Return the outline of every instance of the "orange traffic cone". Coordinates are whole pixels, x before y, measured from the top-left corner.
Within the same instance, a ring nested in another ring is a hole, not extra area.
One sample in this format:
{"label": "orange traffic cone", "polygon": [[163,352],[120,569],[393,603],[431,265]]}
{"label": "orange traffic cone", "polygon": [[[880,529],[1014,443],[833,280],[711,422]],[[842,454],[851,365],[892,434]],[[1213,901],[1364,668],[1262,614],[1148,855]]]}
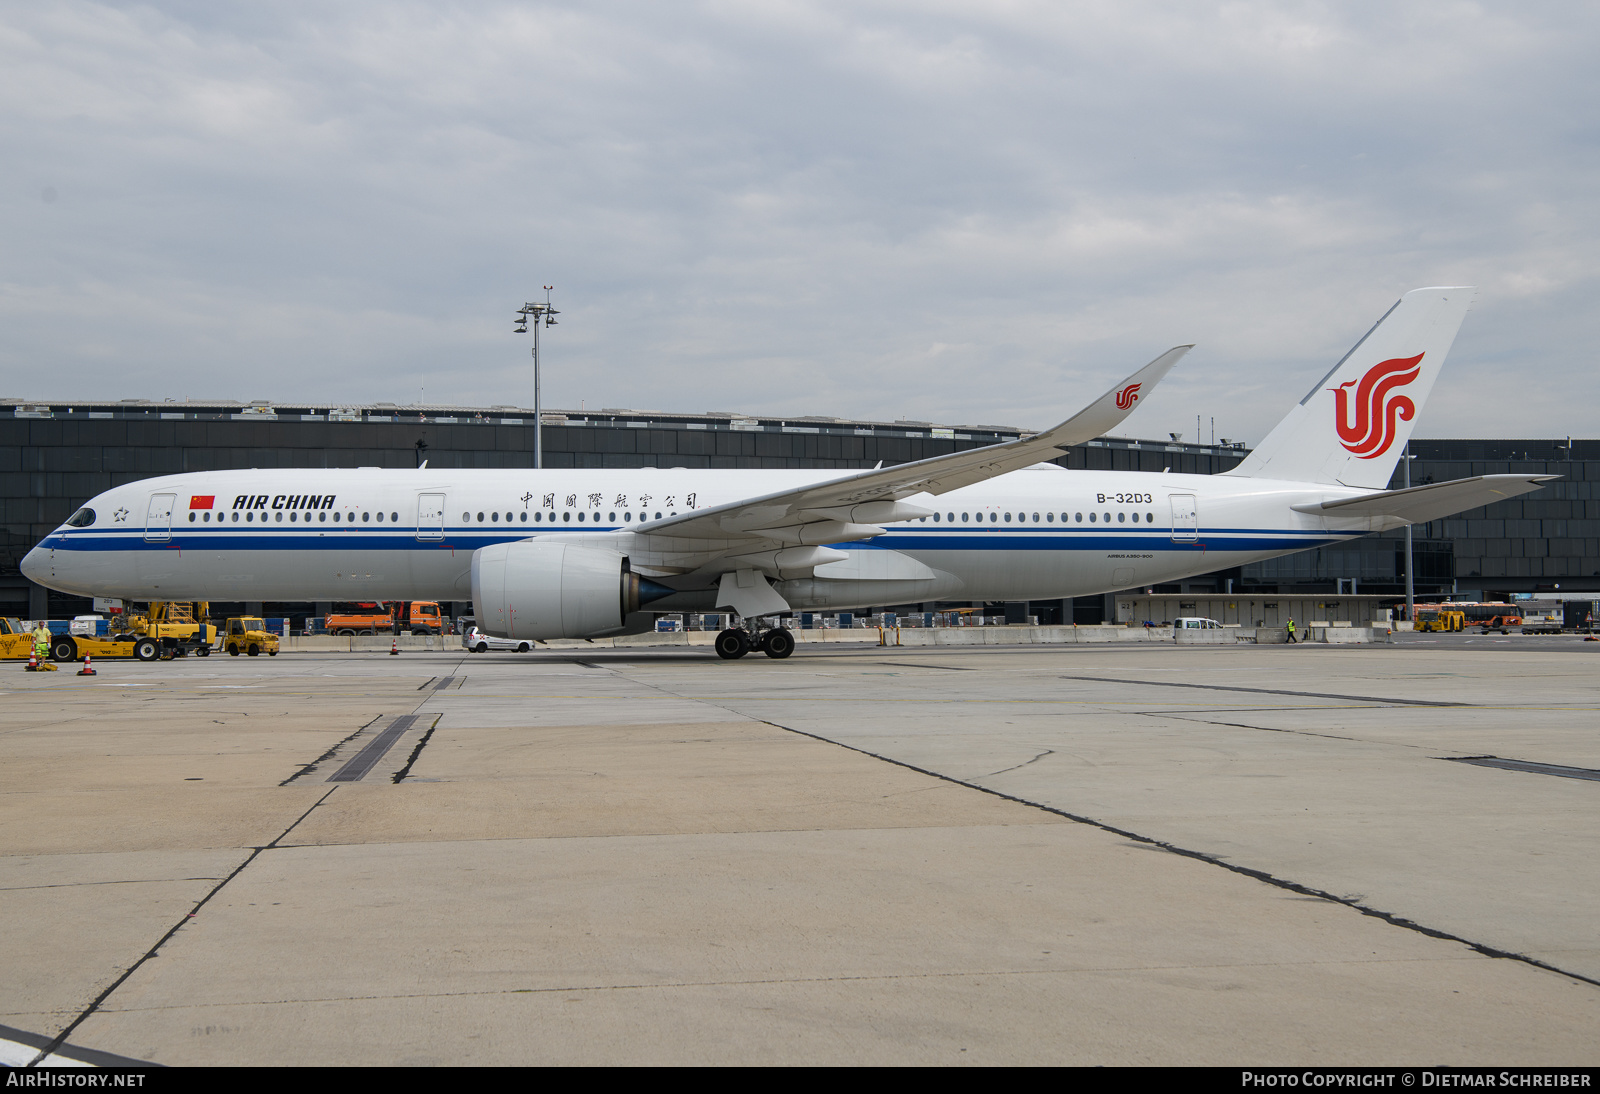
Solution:
{"label": "orange traffic cone", "polygon": [[39,664],[36,650],[30,650],[29,661],[25,671],[37,672]]}
{"label": "orange traffic cone", "polygon": [[96,676],[97,672],[92,666],[90,655],[85,654],[83,661],[83,668],[75,675],[82,676]]}
{"label": "orange traffic cone", "polygon": [[391,656],[396,656],[399,654],[398,645],[398,641],[397,636],[392,639],[392,647],[390,653]]}

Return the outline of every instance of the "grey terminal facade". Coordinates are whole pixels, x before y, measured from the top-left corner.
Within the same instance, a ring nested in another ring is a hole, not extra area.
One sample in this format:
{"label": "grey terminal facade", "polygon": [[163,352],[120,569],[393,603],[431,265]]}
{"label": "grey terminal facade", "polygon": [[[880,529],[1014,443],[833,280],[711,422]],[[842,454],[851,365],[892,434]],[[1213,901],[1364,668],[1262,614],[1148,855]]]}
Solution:
{"label": "grey terminal facade", "polygon": [[[342,407],[230,402],[33,402],[0,398],[0,486],[5,527],[0,548],[0,615],[57,619],[90,611],[90,602],[34,586],[18,570],[22,556],[88,498],[115,485],[164,474],[245,468],[414,467],[423,459],[437,468],[532,468],[533,412],[521,408],[371,405]],[[1494,473],[1554,474],[1561,479],[1523,497],[1413,527],[1414,583],[1419,600],[1450,594],[1600,592],[1600,440],[1412,440],[1412,485]],[[695,414],[609,409],[543,413],[545,467],[861,468],[910,461],[1017,438],[1019,428],[760,416],[718,412]],[[1398,531],[1154,587],[1155,593],[1405,596],[1404,531]],[[1104,438],[1073,449],[1056,462],[1070,468],[1213,474],[1235,467],[1247,452],[1241,447]],[[1108,596],[1005,605],[1007,618],[1086,623],[1110,619]],[[269,604],[248,609],[294,618],[322,613],[325,605]]]}

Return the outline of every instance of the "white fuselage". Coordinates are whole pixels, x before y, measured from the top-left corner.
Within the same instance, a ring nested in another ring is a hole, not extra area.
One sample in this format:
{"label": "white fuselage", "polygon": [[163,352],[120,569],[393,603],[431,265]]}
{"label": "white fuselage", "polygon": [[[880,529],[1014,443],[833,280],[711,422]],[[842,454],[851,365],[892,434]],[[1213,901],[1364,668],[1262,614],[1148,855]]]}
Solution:
{"label": "white fuselage", "polygon": [[[472,553],[488,545],[552,534],[576,535],[643,558],[651,552],[655,520],[839,477],[840,471],[644,469],[626,470],[261,470],[205,472],[145,479],[92,498],[93,521],[52,531],[23,561],[27,577],[62,592],[140,600],[470,600]],[[836,544],[853,559],[817,567],[814,581],[787,586],[794,608],[843,609],[926,600],[1009,601],[1077,596],[1169,581],[1361,536],[1380,527],[1367,518],[1338,519],[1298,512],[1290,507],[1364,493],[1336,486],[1241,477],[1070,470],[1041,466],[940,495],[905,499],[938,515],[894,524],[873,539]],[[716,580],[656,571],[684,593],[658,605],[656,611],[710,607],[693,590],[712,588]]]}

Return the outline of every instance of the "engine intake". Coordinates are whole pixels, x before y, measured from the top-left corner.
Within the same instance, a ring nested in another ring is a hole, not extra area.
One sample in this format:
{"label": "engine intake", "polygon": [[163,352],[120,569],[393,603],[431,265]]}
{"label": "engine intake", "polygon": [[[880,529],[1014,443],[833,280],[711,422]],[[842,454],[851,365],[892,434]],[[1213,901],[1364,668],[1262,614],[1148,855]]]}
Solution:
{"label": "engine intake", "polygon": [[540,639],[590,637],[619,629],[627,615],[640,610],[641,605],[675,592],[629,571],[623,554],[615,551],[543,538],[488,546],[474,552],[471,570],[473,598],[478,627],[490,635],[511,638]]}

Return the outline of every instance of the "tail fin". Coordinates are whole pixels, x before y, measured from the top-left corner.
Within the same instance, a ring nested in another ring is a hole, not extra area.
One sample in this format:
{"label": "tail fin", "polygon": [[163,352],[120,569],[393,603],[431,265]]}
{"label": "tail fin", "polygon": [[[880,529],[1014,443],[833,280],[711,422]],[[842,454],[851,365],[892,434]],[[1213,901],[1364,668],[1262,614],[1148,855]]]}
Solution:
{"label": "tail fin", "polygon": [[1407,292],[1239,465],[1227,474],[1326,483],[1373,489],[1386,489],[1419,410],[1427,398],[1476,291],[1470,287],[1432,287]]}

